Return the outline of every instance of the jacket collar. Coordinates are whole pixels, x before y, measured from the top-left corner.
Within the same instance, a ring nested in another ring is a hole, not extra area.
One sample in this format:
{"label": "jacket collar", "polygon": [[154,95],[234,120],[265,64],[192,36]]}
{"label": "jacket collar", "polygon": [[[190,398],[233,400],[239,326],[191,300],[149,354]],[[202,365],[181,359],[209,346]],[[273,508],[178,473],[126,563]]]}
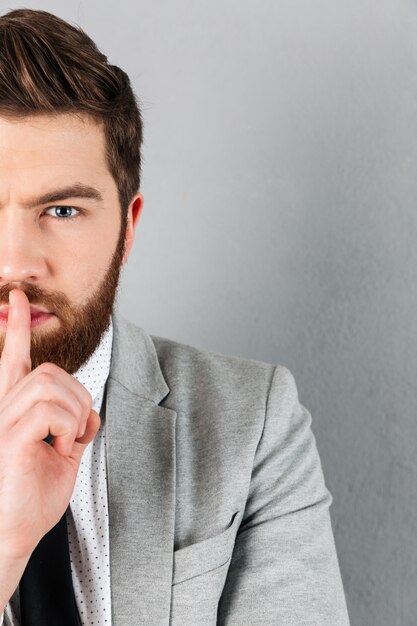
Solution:
{"label": "jacket collar", "polygon": [[164,399],[169,392],[169,388],[163,376],[155,348],[151,338],[143,329],[125,319],[116,308],[112,314],[113,322],[113,335],[112,354],[109,377],[117,381],[133,393],[158,404]]}
{"label": "jacket collar", "polygon": [[152,339],[141,329],[125,319],[116,311],[113,318],[114,328],[112,357],[109,376],[106,386],[106,397],[103,404],[106,433],[106,447],[109,523],[111,596],[113,626],[130,626],[135,623],[150,626],[168,626],[170,616],[175,524],[176,468],[175,428],[176,424],[176,412],[159,404],[170,390],[163,376]]}

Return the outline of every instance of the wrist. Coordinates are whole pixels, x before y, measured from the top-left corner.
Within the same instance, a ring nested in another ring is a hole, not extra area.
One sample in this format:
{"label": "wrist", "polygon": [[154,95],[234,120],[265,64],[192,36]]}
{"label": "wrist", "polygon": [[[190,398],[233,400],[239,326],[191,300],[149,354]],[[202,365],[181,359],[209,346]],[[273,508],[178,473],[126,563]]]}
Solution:
{"label": "wrist", "polygon": [[16,589],[23,574],[30,557],[30,555],[26,557],[18,558],[2,557],[0,554],[0,615],[2,614],[11,597]]}

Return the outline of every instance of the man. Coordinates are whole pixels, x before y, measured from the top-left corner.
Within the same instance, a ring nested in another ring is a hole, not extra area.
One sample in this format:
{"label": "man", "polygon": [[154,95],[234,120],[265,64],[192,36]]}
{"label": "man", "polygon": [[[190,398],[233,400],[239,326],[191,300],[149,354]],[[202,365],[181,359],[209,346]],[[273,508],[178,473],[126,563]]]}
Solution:
{"label": "man", "polygon": [[84,32],[43,11],[16,10],[0,17],[0,610],[5,624],[191,626],[293,625],[344,626],[349,623],[329,514],[332,498],[325,485],[308,411],[299,403],[294,378],[285,367],[205,351],[149,334],[125,319],[114,307],[120,271],[129,256],[143,203],[139,185],[142,120],[127,75],[111,64]]}

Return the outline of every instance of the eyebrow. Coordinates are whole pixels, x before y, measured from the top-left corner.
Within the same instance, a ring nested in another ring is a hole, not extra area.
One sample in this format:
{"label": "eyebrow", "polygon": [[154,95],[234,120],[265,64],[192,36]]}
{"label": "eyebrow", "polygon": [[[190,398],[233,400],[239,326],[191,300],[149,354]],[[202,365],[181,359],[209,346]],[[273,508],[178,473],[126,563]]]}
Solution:
{"label": "eyebrow", "polygon": [[81,183],[75,183],[75,184],[67,186],[47,192],[37,197],[32,198],[25,204],[29,209],[40,205],[53,203],[61,200],[65,200],[71,198],[79,198],[92,199],[98,202],[103,202],[103,196],[98,190],[91,186]]}

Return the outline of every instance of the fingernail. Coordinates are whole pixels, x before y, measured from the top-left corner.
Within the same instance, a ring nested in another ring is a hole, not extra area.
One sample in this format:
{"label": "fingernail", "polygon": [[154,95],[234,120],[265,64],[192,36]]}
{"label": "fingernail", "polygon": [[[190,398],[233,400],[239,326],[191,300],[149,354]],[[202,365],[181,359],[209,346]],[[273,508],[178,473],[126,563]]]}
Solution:
{"label": "fingernail", "polygon": [[9,293],[9,306],[13,307],[15,303],[15,297],[11,290]]}

